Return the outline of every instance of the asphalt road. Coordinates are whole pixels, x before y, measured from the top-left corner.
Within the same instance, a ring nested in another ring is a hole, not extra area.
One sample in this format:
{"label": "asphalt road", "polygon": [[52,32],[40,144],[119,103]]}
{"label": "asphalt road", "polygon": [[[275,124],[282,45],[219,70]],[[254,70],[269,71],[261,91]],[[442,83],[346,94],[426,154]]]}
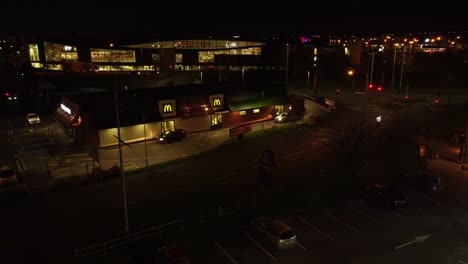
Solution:
{"label": "asphalt road", "polygon": [[[383,131],[395,131],[396,127],[405,132],[404,126],[396,121],[388,110],[378,109],[371,113],[367,108],[365,113],[358,111],[347,111],[337,118],[338,122],[324,124],[328,129],[318,129],[314,127],[299,126],[277,133],[234,143],[222,151],[182,163],[175,164],[127,177],[127,183],[130,231],[134,232],[177,217],[188,215],[197,210],[214,206],[222,202],[257,190],[256,173],[256,162],[262,150],[268,148],[274,150],[278,165],[275,171],[275,193],[285,193],[286,189],[305,190],[311,193],[336,186],[333,177],[350,169],[342,166],[351,164],[343,158],[350,158],[344,148],[355,147],[347,141],[334,143],[333,138],[339,139],[343,133],[355,136],[360,127],[365,127],[363,140],[358,142],[371,146],[386,135]],[[2,204],[2,226],[12,226],[4,232],[3,248],[23,259],[30,255],[71,254],[71,249],[115,237],[124,234],[122,187],[119,179],[105,184],[53,192],[45,195],[30,197],[19,195],[8,203]],[[363,236],[361,244],[355,242],[354,238],[335,244],[344,254],[337,254],[322,248],[332,241],[336,241],[337,232],[326,217],[320,222],[331,226],[324,241],[318,243],[316,251],[313,244],[304,243],[303,255],[280,253],[273,258],[260,249],[259,257],[271,262],[283,258],[299,261],[316,257],[324,263],[332,263],[335,258],[355,256],[366,256],[365,252],[377,252],[377,257],[389,257],[386,250],[392,244],[403,243],[417,234],[426,234],[415,227],[421,224],[414,210],[409,210],[408,220],[413,224],[406,227],[402,221],[391,221],[389,226],[381,229],[384,242],[376,242],[364,247],[364,243],[368,244],[368,237]],[[291,215],[306,225],[298,227],[305,229],[318,216],[325,217],[314,211]],[[380,130],[375,129],[375,114],[382,113],[388,117]],[[371,237],[378,231],[370,229],[372,225],[353,227]],[[254,244],[253,252],[258,245],[242,231],[235,234],[242,235],[237,241],[245,245],[244,240]],[[429,218],[438,213],[433,206],[416,205],[429,211]],[[363,206],[358,199],[350,199],[344,206]],[[242,247],[226,245],[221,237],[216,246],[238,249]],[[310,229],[303,240],[314,240],[316,235]],[[369,215],[375,213],[363,207],[361,211]],[[366,152],[367,147],[361,147],[363,153],[370,154],[379,152]],[[354,230],[341,223],[338,228]],[[342,218],[347,219],[349,212],[344,212]],[[237,263],[253,263],[246,259]],[[364,117],[366,122],[358,122]],[[275,212],[284,213],[282,209]],[[333,261],[326,262],[327,258]]]}

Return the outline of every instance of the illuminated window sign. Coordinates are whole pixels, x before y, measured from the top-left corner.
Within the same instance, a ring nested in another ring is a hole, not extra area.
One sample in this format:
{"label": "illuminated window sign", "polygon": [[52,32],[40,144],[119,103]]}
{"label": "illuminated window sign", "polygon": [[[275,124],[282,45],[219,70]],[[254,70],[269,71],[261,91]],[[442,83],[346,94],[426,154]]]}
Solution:
{"label": "illuminated window sign", "polygon": [[163,105],[163,113],[172,113],[173,110],[172,105],[173,104],[167,103]]}
{"label": "illuminated window sign", "polygon": [[246,115],[246,111],[242,110],[244,111],[239,111],[239,115]]}
{"label": "illuminated window sign", "polygon": [[260,109],[253,109],[253,113],[259,113],[260,111]]}
{"label": "illuminated window sign", "polygon": [[60,105],[60,106],[62,110],[69,114],[71,114],[71,112],[70,108],[67,107],[63,104]]}
{"label": "illuminated window sign", "polygon": [[214,98],[213,101],[213,105],[214,107],[221,106],[221,99],[219,98]]}

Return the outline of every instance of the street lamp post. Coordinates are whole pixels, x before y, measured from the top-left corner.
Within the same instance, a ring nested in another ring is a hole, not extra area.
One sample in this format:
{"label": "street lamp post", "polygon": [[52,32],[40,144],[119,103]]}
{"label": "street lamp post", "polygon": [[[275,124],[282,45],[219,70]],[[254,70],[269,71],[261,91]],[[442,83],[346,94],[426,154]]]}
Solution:
{"label": "street lamp post", "polygon": [[118,98],[117,90],[115,82],[115,76],[113,79],[114,97],[115,109],[117,128],[117,130],[119,157],[120,166],[119,171],[120,169],[120,175],[122,179],[123,197],[124,208],[125,228],[126,233],[129,234],[128,209],[127,206],[127,197],[125,179],[125,175],[123,167],[123,163],[122,150],[121,144],[122,142],[121,138],[120,121],[119,115]]}
{"label": "street lamp post", "polygon": [[399,92],[400,93],[402,88],[403,74],[405,62],[405,55],[406,47],[403,48],[402,59],[400,75]]}
{"label": "street lamp post", "polygon": [[348,70],[347,74],[352,78],[352,84],[351,91],[354,91],[355,80],[354,75],[354,71],[352,70]]}
{"label": "street lamp post", "polygon": [[394,46],[394,50],[393,63],[392,70],[391,87],[391,93],[393,97],[394,94],[394,90],[395,74],[395,66],[396,62],[397,48],[395,44]]}

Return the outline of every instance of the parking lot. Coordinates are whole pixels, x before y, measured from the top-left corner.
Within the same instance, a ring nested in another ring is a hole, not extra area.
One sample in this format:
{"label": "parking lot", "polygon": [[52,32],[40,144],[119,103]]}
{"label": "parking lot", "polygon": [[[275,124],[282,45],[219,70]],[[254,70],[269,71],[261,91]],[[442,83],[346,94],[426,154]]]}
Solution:
{"label": "parking lot", "polygon": [[281,215],[277,217],[288,225],[295,231],[298,243],[296,247],[280,251],[272,249],[260,238],[251,232],[248,225],[239,226],[233,230],[223,232],[201,239],[195,239],[186,242],[182,245],[194,259],[194,263],[326,263],[359,263],[364,259],[369,259],[371,264],[373,256],[384,255],[392,256],[411,247],[422,247],[422,243],[404,245],[417,237],[429,235],[429,240],[437,228],[443,228],[444,217],[449,217],[456,210],[442,203],[445,193],[430,195],[408,190],[410,203],[406,207],[391,211],[382,210],[374,207],[358,197],[353,198],[334,208],[305,210],[299,213]]}

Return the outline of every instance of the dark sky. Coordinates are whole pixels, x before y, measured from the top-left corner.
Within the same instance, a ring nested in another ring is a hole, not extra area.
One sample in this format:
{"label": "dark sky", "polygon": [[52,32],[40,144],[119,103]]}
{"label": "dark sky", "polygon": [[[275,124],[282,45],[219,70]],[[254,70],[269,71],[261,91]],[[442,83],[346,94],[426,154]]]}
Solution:
{"label": "dark sky", "polygon": [[1,34],[68,35],[75,34],[82,35],[99,33],[106,35],[149,35],[156,38],[170,36],[172,37],[245,34],[257,35],[276,34],[338,33],[424,31],[467,30],[468,20],[461,7],[455,4],[438,6],[430,9],[430,3],[413,8],[402,6],[402,2],[381,1],[370,4],[363,1],[349,1],[345,6],[342,2],[324,0],[318,1],[311,0],[307,1],[292,0],[286,1],[219,1],[215,2],[193,1],[145,1],[139,0],[118,2],[103,0],[62,1],[43,0],[27,1],[21,0],[2,2],[3,7],[0,12]]}

